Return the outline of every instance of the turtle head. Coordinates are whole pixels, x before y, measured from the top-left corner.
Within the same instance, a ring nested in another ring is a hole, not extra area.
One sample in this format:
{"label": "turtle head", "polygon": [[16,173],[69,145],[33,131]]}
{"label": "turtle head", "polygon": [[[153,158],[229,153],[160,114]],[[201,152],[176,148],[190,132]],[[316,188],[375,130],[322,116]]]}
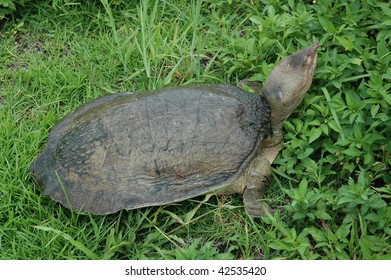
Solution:
{"label": "turtle head", "polygon": [[262,93],[268,102],[271,108],[271,121],[273,130],[281,130],[284,121],[301,102],[306,92],[312,83],[313,75],[317,65],[317,50],[320,45],[317,41],[311,45],[281,60],[279,64],[277,64],[264,84],[262,91]]}

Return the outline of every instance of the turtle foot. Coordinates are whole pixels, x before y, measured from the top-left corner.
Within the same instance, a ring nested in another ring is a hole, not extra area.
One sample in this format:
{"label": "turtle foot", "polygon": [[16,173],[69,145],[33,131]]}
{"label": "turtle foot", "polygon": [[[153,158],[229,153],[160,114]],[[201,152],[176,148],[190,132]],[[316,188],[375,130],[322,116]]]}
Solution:
{"label": "turtle foot", "polygon": [[258,202],[258,204],[256,205],[250,205],[252,206],[245,205],[245,208],[247,212],[250,216],[254,218],[258,218],[266,216],[271,215],[276,211],[270,207],[266,202]]}

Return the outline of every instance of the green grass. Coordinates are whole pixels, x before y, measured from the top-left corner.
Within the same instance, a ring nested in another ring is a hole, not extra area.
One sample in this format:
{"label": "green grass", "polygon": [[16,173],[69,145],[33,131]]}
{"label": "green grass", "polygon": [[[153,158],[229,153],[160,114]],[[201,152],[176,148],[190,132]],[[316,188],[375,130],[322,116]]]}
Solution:
{"label": "green grass", "polygon": [[[391,147],[390,96],[391,80],[391,9],[388,1],[285,1],[264,0],[260,1],[121,1],[53,1],[28,2],[1,23],[0,70],[0,259],[365,259],[391,259],[391,209]],[[312,86],[301,105],[285,125],[285,145],[274,165],[273,176],[267,199],[274,208],[279,209],[274,215],[260,219],[250,219],[242,206],[241,195],[200,197],[172,205],[120,212],[109,216],[80,215],[64,208],[41,193],[28,171],[29,164],[43,148],[51,127],[66,114],[82,104],[97,97],[118,92],[151,89],[182,84],[229,82],[236,85],[241,79],[263,82],[277,60],[317,40],[321,42],[318,67]]]}

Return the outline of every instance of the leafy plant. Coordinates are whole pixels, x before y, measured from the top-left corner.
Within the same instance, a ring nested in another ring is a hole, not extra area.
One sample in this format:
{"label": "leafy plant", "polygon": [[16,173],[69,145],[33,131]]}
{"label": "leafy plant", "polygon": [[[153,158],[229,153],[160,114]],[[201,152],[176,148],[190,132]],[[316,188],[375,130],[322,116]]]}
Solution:
{"label": "leafy plant", "polygon": [[27,2],[30,0],[0,0],[0,20],[2,20],[7,16],[11,14],[16,12],[17,8],[18,7],[23,6]]}

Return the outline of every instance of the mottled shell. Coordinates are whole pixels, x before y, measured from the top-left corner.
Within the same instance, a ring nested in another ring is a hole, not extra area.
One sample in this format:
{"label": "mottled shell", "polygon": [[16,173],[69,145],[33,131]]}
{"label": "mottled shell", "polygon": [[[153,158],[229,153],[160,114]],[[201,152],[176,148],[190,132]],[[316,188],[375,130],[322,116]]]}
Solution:
{"label": "mottled shell", "polygon": [[133,209],[148,206],[165,204],[183,200],[212,191],[235,181],[246,168],[257,150],[263,138],[270,134],[270,109],[264,98],[229,85],[201,85],[199,86],[172,88],[140,93],[123,93],[99,98],[82,106],[55,125],[51,132],[45,149],[31,165],[30,169],[46,195],[74,210],[99,214],[113,213],[122,209]]}

